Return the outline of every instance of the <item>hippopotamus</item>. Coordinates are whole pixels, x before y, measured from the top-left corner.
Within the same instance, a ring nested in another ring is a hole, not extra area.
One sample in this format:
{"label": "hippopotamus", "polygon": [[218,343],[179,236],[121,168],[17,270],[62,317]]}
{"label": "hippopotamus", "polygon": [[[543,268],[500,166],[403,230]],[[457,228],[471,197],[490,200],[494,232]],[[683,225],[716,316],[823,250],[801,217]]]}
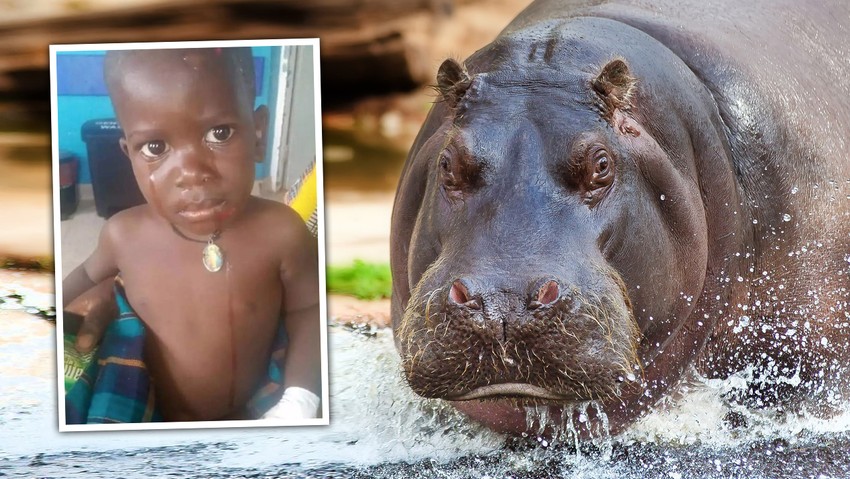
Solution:
{"label": "hippopotamus", "polygon": [[494,39],[464,61],[445,59],[436,74],[437,98],[406,159],[395,198],[391,227],[392,325],[405,379],[417,395],[446,400],[473,419],[499,432],[530,432],[529,410],[544,411],[544,427],[558,428],[578,410],[586,422],[601,421],[616,435],[693,378],[744,377],[747,386],[728,400],[783,411],[803,409],[827,417],[849,404],[850,386],[850,96],[850,3],[809,1],[665,0],[592,1],[536,0]]}

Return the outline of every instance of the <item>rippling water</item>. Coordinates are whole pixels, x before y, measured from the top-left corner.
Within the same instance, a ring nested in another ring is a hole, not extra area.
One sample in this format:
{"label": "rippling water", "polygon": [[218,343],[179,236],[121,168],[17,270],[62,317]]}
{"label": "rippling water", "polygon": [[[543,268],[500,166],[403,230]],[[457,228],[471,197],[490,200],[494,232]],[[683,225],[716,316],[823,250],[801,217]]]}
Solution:
{"label": "rippling water", "polygon": [[[80,433],[57,433],[54,324],[22,311],[0,309],[0,432],[0,476],[19,477],[260,477],[267,478],[336,477],[547,478],[551,477],[600,478],[850,478],[850,416],[825,421],[804,417],[781,417],[758,411],[736,410],[737,421],[728,421],[729,408],[720,399],[723,393],[737,386],[741,381],[692,381],[688,394],[664,411],[651,414],[626,435],[583,444],[576,450],[572,441],[549,443],[538,438],[508,439],[471,424],[442,402],[417,398],[403,385],[390,331],[338,326],[330,327],[331,377],[331,427]],[[748,424],[735,427],[732,422]]]}
{"label": "rippling water", "polygon": [[578,449],[569,438],[551,443],[535,437],[509,439],[476,426],[440,402],[418,398],[403,385],[390,331],[332,326],[329,333],[331,385],[331,427],[302,428],[212,429],[185,431],[144,431],[128,433],[57,433],[54,324],[44,319],[50,286],[26,284],[33,278],[7,276],[0,281],[0,477],[117,477],[146,479],[152,477],[297,478],[301,477],[426,478],[544,478],[557,477],[599,479],[776,478],[850,478],[850,414],[827,420],[732,408],[723,402],[722,395],[742,385],[741,377],[725,381],[692,380],[687,393],[646,418],[624,436],[579,444]]}

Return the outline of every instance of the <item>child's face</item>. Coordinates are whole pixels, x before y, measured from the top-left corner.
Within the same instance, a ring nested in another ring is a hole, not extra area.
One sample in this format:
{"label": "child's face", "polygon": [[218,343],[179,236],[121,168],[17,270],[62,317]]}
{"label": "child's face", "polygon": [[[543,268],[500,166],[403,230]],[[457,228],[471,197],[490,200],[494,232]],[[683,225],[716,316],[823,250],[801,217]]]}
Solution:
{"label": "child's face", "polygon": [[123,59],[117,80],[111,90],[111,98],[124,133],[121,146],[131,161],[134,173],[142,193],[152,207],[169,222],[190,233],[208,235],[227,226],[244,208],[250,196],[254,178],[254,163],[263,161],[267,116],[265,106],[253,111],[253,101],[242,78],[221,55],[209,50],[131,52]]}

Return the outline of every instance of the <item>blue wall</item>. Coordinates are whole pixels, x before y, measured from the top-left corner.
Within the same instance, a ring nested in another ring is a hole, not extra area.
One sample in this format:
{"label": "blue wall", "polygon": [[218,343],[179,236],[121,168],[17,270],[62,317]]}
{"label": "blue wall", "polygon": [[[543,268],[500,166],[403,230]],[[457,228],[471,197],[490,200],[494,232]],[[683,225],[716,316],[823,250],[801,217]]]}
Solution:
{"label": "blue wall", "polygon": [[[56,109],[58,130],[57,135],[58,146],[61,151],[71,152],[80,159],[79,182],[90,183],[91,179],[88,165],[86,145],[81,136],[81,127],[87,120],[115,118],[115,114],[107,93],[103,78],[103,61],[104,51],[79,51],[75,52],[56,52],[56,74],[57,88]],[[275,109],[272,102],[276,101],[276,94],[278,87],[278,75],[281,47],[252,47],[254,58],[257,92],[255,105],[268,105],[271,114],[270,125],[274,124]],[[269,158],[271,150],[271,134],[269,134],[269,145],[266,158],[262,164],[256,165],[256,178],[260,179],[269,176]]]}

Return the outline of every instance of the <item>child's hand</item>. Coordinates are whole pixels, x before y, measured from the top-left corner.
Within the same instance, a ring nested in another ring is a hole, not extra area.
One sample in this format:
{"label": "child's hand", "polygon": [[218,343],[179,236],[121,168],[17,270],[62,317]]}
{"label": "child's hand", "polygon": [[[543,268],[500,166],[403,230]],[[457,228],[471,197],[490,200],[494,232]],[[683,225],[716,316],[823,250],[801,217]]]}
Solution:
{"label": "child's hand", "polygon": [[[80,353],[89,353],[101,339],[110,323],[116,318],[118,311],[112,293],[114,280],[110,278],[96,285],[73,300],[63,311],[72,313],[63,318],[63,324],[65,331],[77,334],[75,346]],[[72,315],[78,315],[77,321],[74,320]]]}
{"label": "child's hand", "polygon": [[305,389],[297,387],[290,387],[285,390],[280,402],[263,415],[263,419],[275,419],[292,420],[317,417],[318,409],[320,402],[320,398],[311,392]]}

